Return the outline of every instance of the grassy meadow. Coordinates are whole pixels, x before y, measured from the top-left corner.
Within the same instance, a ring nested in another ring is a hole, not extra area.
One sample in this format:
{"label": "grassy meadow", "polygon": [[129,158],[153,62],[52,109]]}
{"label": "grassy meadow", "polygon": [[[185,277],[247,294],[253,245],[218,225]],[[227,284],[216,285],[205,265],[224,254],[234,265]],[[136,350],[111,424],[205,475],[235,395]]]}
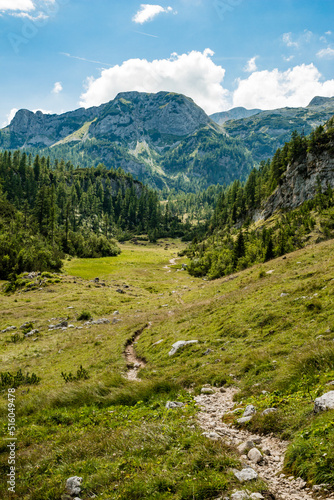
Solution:
{"label": "grassy meadow", "polygon": [[[334,241],[327,241],[212,282],[189,276],[180,266],[186,261],[183,257],[169,263],[185,245],[176,240],[161,240],[156,244],[122,244],[122,254],[112,258],[66,260],[63,273],[40,289],[1,293],[0,331],[12,325],[18,330],[0,333],[1,372],[36,374],[40,379],[39,384],[21,384],[16,389],[17,421],[17,463],[16,494],[8,493],[5,481],[0,484],[0,497],[5,499],[36,500],[59,500],[64,493],[66,478],[76,475],[83,477],[82,499],[96,498],[121,500],[142,499],[201,500],[212,499],[238,486],[231,470],[239,464],[237,455],[224,444],[205,439],[196,425],[196,410],[192,397],[205,384],[238,386],[240,407],[253,403],[260,410],[274,406],[279,411],[263,418],[259,412],[247,426],[258,433],[273,433],[291,442],[286,459],[286,472],[306,479],[309,484],[329,483],[334,486],[334,411],[315,416],[313,412],[313,398],[330,390],[328,383],[334,380]],[[139,372],[140,382],[126,380],[127,363],[123,353],[126,344],[135,332],[147,325],[135,346],[138,356],[147,363]],[[0,466],[3,478],[7,473],[7,385],[3,381],[0,407],[3,438],[0,445]],[[188,346],[173,356],[167,354],[176,340],[199,340],[198,344]],[[95,319],[107,318],[111,323],[86,325],[78,319],[83,310]],[[27,321],[39,332],[26,339],[19,327]],[[81,366],[89,377],[70,382],[64,380],[70,373],[75,377]],[[176,410],[165,410],[167,400],[183,401],[186,406]],[[64,320],[74,327],[50,331],[49,326]],[[263,491],[266,487],[259,481],[252,485],[253,491]]]}

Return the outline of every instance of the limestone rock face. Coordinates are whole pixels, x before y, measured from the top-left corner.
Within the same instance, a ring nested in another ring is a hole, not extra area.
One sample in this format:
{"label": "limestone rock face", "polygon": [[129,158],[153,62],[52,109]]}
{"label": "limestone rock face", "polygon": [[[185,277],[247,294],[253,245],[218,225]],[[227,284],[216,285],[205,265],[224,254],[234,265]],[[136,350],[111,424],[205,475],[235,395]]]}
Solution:
{"label": "limestone rock face", "polygon": [[315,155],[308,153],[306,159],[301,162],[295,162],[289,165],[283,177],[282,182],[267,200],[260,218],[266,219],[279,209],[291,210],[297,207],[306,201],[313,198],[317,192],[318,185],[319,181],[324,192],[329,184],[330,188],[334,188],[334,178],[333,174],[334,166],[334,156],[328,151],[323,151],[320,155]]}

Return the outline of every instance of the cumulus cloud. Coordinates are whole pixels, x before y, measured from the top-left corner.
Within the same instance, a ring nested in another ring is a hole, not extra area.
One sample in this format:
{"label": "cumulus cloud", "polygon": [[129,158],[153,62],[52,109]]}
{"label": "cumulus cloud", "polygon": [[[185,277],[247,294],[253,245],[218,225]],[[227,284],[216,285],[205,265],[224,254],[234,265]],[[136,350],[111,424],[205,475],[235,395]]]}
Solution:
{"label": "cumulus cloud", "polygon": [[190,97],[209,114],[228,107],[228,91],[221,86],[226,70],[213,62],[211,58],[214,54],[209,48],[203,52],[193,51],[187,54],[173,54],[167,59],[154,60],[150,62],[145,59],[131,59],[109,69],[102,70],[100,77],[95,79],[92,77],[87,80],[87,90],[81,96],[81,105],[85,107],[95,106],[113,99],[119,92],[130,91],[150,92],[167,91],[182,93]]}
{"label": "cumulus cloud", "polygon": [[63,87],[61,82],[55,82],[52,92],[52,93],[57,94],[59,94],[61,91],[62,93]]}
{"label": "cumulus cloud", "polygon": [[282,38],[283,42],[288,46],[286,47],[295,48],[299,48],[303,45],[310,42],[313,36],[312,32],[308,30],[304,30],[304,32],[294,37],[296,39],[294,40],[293,41],[293,36],[291,32],[282,34]]}
{"label": "cumulus cloud", "polygon": [[8,114],[7,113],[5,121],[2,123],[2,127],[6,127],[11,122],[15,115],[18,110],[17,108],[12,108]]}
{"label": "cumulus cloud", "polygon": [[317,54],[318,57],[323,58],[327,57],[331,58],[334,57],[334,49],[329,47],[328,48],[320,50]]}
{"label": "cumulus cloud", "polygon": [[162,13],[169,13],[173,12],[173,11],[172,7],[169,7],[165,8],[159,5],[143,4],[141,4],[140,9],[133,17],[132,20],[136,23],[140,24],[144,24],[146,22],[151,21],[158,15]]}
{"label": "cumulus cloud", "polygon": [[252,73],[247,79],[242,80],[238,79],[238,86],[233,95],[233,105],[251,108],[272,109],[288,106],[295,107],[307,105],[313,97],[317,95],[329,97],[334,96],[334,80],[321,81],[322,75],[313,64],[307,65],[303,64],[282,72],[277,69],[270,71],[261,71]]}
{"label": "cumulus cloud", "polygon": [[247,72],[253,72],[257,70],[256,60],[258,57],[257,55],[249,60],[248,61],[245,67],[244,66],[244,71]]}
{"label": "cumulus cloud", "polygon": [[33,10],[35,9],[33,2],[30,0],[0,0],[0,12],[9,11],[25,11],[25,12]]}

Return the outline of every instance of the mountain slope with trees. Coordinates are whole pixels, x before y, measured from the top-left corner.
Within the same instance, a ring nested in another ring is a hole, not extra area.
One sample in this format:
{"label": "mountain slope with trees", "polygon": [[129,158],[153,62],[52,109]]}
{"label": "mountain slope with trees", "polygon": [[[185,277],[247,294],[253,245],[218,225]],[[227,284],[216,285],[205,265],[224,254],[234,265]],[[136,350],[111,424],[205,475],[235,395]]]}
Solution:
{"label": "mountain slope with trees", "polygon": [[311,241],[320,241],[333,236],[334,222],[334,117],[324,126],[320,126],[307,138],[295,132],[290,142],[285,144],[283,148],[277,150],[271,162],[262,162],[260,168],[252,171],[247,181],[243,184],[237,181],[223,191],[211,220],[210,229],[205,240],[201,242],[195,240],[186,252],[192,260],[189,270],[191,274],[216,278],[250,266],[254,263],[265,261],[303,247]]}
{"label": "mountain slope with trees", "polygon": [[12,273],[17,274],[24,271],[59,269],[61,265],[61,257],[67,254],[83,257],[96,257],[117,255],[120,251],[115,242],[114,237],[120,240],[129,238],[135,234],[147,234],[152,241],[162,235],[183,235],[186,228],[169,210],[168,204],[163,208],[160,203],[157,193],[149,189],[121,170],[108,169],[102,165],[84,169],[74,168],[72,164],[61,161],[52,163],[49,158],[37,156],[35,158],[19,151],[12,153],[6,151],[0,154],[0,185],[2,189],[0,201],[0,279],[7,279]]}
{"label": "mountain slope with trees", "polygon": [[98,107],[78,110],[60,115],[46,115],[39,111],[35,113],[27,110],[20,110],[9,125],[0,131],[0,147],[10,149],[21,148],[28,152],[50,156],[51,160],[65,158],[72,163],[85,167],[98,164],[102,162],[109,168],[121,168],[156,188],[172,187],[186,191],[194,191],[207,188],[212,183],[229,183],[235,179],[245,179],[253,165],[252,159],[242,142],[226,135],[216,123],[190,99],[180,94],[161,92],[154,94],[134,92],[126,92],[120,94],[113,100]]}

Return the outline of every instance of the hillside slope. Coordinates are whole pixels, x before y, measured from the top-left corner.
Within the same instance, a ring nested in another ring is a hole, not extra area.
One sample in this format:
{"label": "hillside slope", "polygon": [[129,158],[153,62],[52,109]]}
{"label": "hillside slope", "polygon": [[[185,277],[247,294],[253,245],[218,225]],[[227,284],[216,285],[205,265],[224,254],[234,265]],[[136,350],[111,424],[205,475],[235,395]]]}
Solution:
{"label": "hillside slope", "polygon": [[75,164],[90,166],[103,162],[108,168],[120,168],[157,187],[171,186],[189,191],[204,188],[213,183],[227,183],[237,178],[246,178],[253,164],[252,160],[246,148],[239,140],[227,137],[216,123],[209,118],[191,99],[179,94],[164,92],[153,94],[134,92],[126,92],[120,94],[113,100],[98,107],[78,110],[60,115],[46,115],[40,112],[33,113],[27,110],[19,110],[9,126],[0,131],[0,148],[19,148],[48,155],[53,159],[65,158]]}
{"label": "hillside slope", "polygon": [[254,160],[258,162],[272,158],[276,150],[290,140],[291,134],[295,130],[300,134],[309,135],[313,129],[329,120],[334,113],[334,98],[315,97],[306,108],[284,108],[267,111],[263,111],[247,118],[236,120],[230,120],[223,124],[223,129],[232,137],[242,140],[251,153]]}

